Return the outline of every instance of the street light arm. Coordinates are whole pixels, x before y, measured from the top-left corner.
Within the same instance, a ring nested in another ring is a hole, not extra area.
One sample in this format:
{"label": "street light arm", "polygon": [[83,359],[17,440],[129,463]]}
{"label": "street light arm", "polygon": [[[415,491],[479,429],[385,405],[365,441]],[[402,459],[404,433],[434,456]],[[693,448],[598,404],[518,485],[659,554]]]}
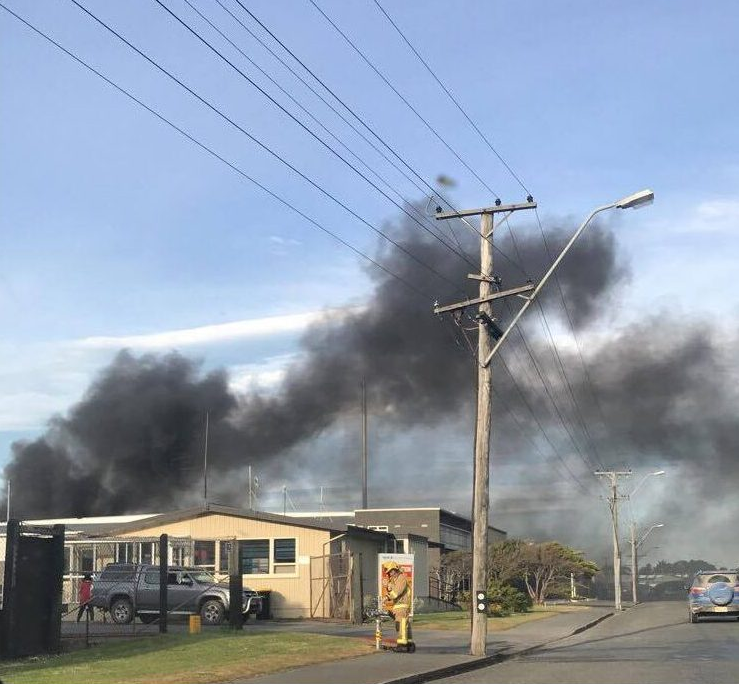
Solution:
{"label": "street light arm", "polygon": [[636,486],[629,494],[629,497],[633,497],[636,493],[647,480],[651,475],[651,473],[646,473]]}
{"label": "street light arm", "polygon": [[629,497],[633,497],[636,493],[643,485],[649,477],[654,476],[658,476],[666,474],[664,470],[661,470],[656,472],[650,472],[644,475],[643,477],[634,489],[630,492]]}
{"label": "street light arm", "polygon": [[635,547],[638,548],[643,544],[651,532],[655,529],[663,527],[665,525],[661,524],[654,524],[650,526],[650,527],[636,544]]}
{"label": "street light arm", "polygon": [[593,218],[599,213],[617,206],[617,203],[611,203],[599,207],[593,210],[587,217],[552,264],[541,280],[531,294],[525,298],[526,300],[523,306],[519,310],[500,338],[499,338],[487,357],[481,365],[484,367],[488,366],[492,359],[511,331],[542,289],[552,274],[575,242]]}

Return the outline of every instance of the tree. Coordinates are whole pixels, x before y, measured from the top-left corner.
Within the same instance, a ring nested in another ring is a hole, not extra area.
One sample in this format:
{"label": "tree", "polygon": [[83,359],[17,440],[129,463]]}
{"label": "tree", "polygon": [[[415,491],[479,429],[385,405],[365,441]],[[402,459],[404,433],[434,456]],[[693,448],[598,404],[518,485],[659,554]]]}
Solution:
{"label": "tree", "polygon": [[458,592],[469,578],[471,574],[472,560],[470,552],[461,550],[448,553],[441,556],[439,565],[436,569],[436,573],[439,584],[439,588],[440,598],[452,602],[456,601]]}
{"label": "tree", "polygon": [[654,574],[663,575],[674,575],[678,576],[689,577],[700,571],[713,571],[718,568],[713,564],[701,559],[692,559],[690,560],[680,560],[672,562],[661,560],[654,565]]}
{"label": "tree", "polygon": [[488,558],[488,584],[503,585],[509,584],[515,580],[522,580],[524,571],[524,550],[525,544],[522,540],[513,539],[495,543],[489,547]]}
{"label": "tree", "polygon": [[584,558],[583,553],[554,541],[539,543],[525,543],[521,548],[522,553],[523,575],[526,588],[532,600],[537,604],[543,604],[556,584],[569,580],[570,574],[574,573],[577,577],[592,577],[598,570],[596,564]]}

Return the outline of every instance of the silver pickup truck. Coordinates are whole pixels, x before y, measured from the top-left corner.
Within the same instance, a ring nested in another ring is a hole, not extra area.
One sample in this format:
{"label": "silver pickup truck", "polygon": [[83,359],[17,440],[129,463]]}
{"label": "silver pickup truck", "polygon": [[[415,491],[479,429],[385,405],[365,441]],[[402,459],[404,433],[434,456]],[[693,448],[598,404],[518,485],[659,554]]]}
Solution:
{"label": "silver pickup truck", "polygon": [[[109,611],[112,620],[118,624],[128,624],[136,617],[146,624],[158,619],[160,606],[160,570],[158,565],[128,564],[109,564],[93,582],[91,605],[97,608]],[[200,614],[204,624],[219,625],[224,621],[229,609],[229,587],[227,582],[220,582],[206,570],[171,566],[168,570],[167,605],[169,615],[187,615]],[[244,588],[242,600],[242,612],[245,619],[261,611],[262,599],[255,591]]]}

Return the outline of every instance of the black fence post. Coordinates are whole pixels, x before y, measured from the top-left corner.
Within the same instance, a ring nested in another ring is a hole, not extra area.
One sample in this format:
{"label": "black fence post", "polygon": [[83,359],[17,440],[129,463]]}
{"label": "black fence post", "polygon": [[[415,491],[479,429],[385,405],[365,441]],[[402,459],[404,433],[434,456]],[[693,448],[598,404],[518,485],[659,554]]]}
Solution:
{"label": "black fence post", "polygon": [[241,556],[238,546],[238,541],[234,540],[231,545],[229,564],[229,624],[232,629],[239,630],[243,629],[243,614],[242,610],[243,592],[243,578],[241,562]]}
{"label": "black fence post", "polygon": [[6,528],[6,549],[3,591],[2,629],[2,642],[0,642],[0,655],[4,658],[13,658],[16,654],[16,641],[18,637],[18,632],[16,624],[15,602],[16,598],[15,586],[17,577],[17,567],[19,550],[20,522],[12,519],[7,521]]}
{"label": "black fence post", "polygon": [[51,576],[53,580],[53,593],[49,606],[51,615],[47,637],[47,648],[49,653],[58,652],[61,648],[61,628],[63,593],[65,526],[61,524],[52,525],[52,535],[50,556]]}
{"label": "black fence post", "polygon": [[167,633],[168,579],[168,534],[161,534],[159,541],[159,583],[160,587],[159,596],[159,633]]}

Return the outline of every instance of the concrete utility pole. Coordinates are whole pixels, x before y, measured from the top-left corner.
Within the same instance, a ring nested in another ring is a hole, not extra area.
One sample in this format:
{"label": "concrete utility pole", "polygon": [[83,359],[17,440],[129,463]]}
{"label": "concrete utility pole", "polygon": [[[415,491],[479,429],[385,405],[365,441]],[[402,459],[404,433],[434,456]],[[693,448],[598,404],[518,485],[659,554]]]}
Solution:
{"label": "concrete utility pole", "polygon": [[630,524],[630,537],[631,555],[632,597],[632,603],[635,604],[638,602],[637,586],[638,573],[636,535],[636,524],[633,520]]}
{"label": "concrete utility pole", "polygon": [[[468,278],[480,281],[480,297],[459,303],[445,306],[435,306],[434,314],[459,311],[473,306],[481,305],[477,316],[479,334],[478,347],[478,391],[472,512],[473,530],[473,552],[472,591],[486,591],[487,541],[489,502],[489,444],[491,429],[491,402],[492,374],[489,367],[495,354],[581,234],[596,215],[611,208],[636,208],[651,203],[654,197],[653,191],[645,189],[616,201],[596,208],[585,219],[536,286],[530,283],[510,290],[493,292],[493,286],[500,286],[500,280],[492,272],[492,241],[495,228],[492,217],[499,213],[505,214],[498,225],[515,211],[534,209],[537,205],[529,195],[526,203],[503,205],[497,199],[494,207],[448,212],[438,211],[436,219],[462,218],[481,215],[481,274],[468,274]],[[525,302],[503,331],[492,316],[492,302],[497,299],[513,295],[521,297]],[[472,617],[471,655],[482,656],[486,653],[487,616],[485,612],[474,611]]]}
{"label": "concrete utility pole", "polygon": [[[530,284],[505,292],[493,291],[500,281],[493,275],[493,249],[494,215],[500,212],[510,216],[513,211],[536,208],[536,203],[530,201],[519,205],[497,205],[493,207],[457,212],[439,213],[436,218],[444,219],[475,215],[481,215],[480,233],[481,239],[481,274],[469,274],[469,278],[479,281],[479,298],[458,304],[434,308],[437,314],[479,305],[477,316],[479,336],[478,341],[478,365],[477,410],[475,440],[472,511],[473,532],[472,537],[472,566],[471,590],[487,592],[487,552],[489,517],[489,457],[492,417],[492,368],[490,363],[480,363],[481,359],[486,359],[492,350],[494,341],[503,335],[493,316],[492,300],[534,289],[534,285]],[[487,612],[479,612],[473,608],[470,653],[476,656],[483,656],[486,652],[487,626]]]}
{"label": "concrete utility pole", "polygon": [[611,492],[609,497],[607,497],[611,514],[612,522],[613,544],[614,589],[614,606],[616,611],[622,611],[621,592],[621,554],[619,541],[618,524],[618,506],[619,500],[625,498],[623,495],[619,495],[618,490],[619,477],[629,477],[632,473],[631,469],[627,471],[596,471],[594,474],[599,477],[606,477],[609,479]]}
{"label": "concrete utility pole", "polygon": [[665,524],[659,523],[652,524],[644,535],[637,542],[636,537],[636,524],[633,520],[630,525],[631,564],[632,574],[632,600],[635,605],[638,601],[637,583],[638,573],[638,556],[637,558],[638,549],[644,542],[652,530],[663,527]]}
{"label": "concrete utility pole", "polygon": [[362,393],[362,505],[362,509],[367,509],[368,505],[368,435],[367,412],[366,379],[363,376],[361,385]]}

